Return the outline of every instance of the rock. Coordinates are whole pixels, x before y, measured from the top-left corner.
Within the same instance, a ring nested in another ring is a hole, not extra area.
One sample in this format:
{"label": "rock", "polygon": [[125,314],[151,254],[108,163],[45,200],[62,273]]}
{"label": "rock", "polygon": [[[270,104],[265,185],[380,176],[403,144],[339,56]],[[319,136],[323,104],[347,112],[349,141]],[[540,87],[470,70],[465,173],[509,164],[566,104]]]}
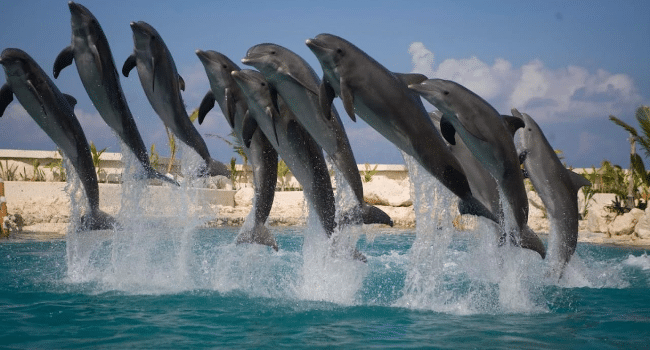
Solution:
{"label": "rock", "polygon": [[644,239],[650,239],[650,207],[649,207],[645,210],[644,214],[639,220],[636,226],[634,231],[639,238]]}
{"label": "rock", "polygon": [[410,186],[408,181],[401,181],[401,182],[384,177],[376,176],[371,181],[364,184],[364,200],[368,203],[374,205],[381,205],[399,207],[405,207],[412,206],[413,203],[410,197]]}
{"label": "rock", "polygon": [[588,206],[588,210],[586,219],[587,223],[586,227],[588,231],[597,232],[601,232],[605,233],[608,232],[608,226],[616,217],[616,215],[605,208],[606,206],[611,205],[615,197],[615,194],[604,194],[598,193],[593,196]]}
{"label": "rock", "polygon": [[238,206],[252,206],[252,201],[254,196],[254,192],[253,188],[245,187],[237,191],[234,197],[235,205]]}
{"label": "rock", "polygon": [[620,215],[615,218],[613,222],[608,225],[607,230],[608,234],[612,236],[616,236],[629,235],[635,231],[635,227],[640,218],[644,216],[645,213],[641,209],[634,208],[629,212],[623,215]]}

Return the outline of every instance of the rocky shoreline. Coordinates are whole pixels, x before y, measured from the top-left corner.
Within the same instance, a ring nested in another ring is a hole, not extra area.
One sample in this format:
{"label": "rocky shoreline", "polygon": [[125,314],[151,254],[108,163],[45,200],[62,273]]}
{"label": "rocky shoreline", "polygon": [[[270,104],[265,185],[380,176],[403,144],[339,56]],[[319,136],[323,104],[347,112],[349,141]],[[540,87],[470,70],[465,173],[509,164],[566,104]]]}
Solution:
{"label": "rocky shoreline", "polygon": [[[650,249],[650,210],[643,211],[636,208],[627,214],[616,216],[604,208],[611,203],[612,195],[600,195],[596,194],[589,203],[585,219],[580,221],[579,241],[600,244],[634,246]],[[7,197],[8,214],[13,215],[18,214],[22,220],[22,235],[34,234],[45,235],[65,235],[70,220],[70,200],[62,185],[54,188],[52,193],[27,194],[23,199],[16,195]],[[408,179],[399,181],[377,176],[363,186],[367,201],[376,205],[393,218],[396,228],[406,229],[415,227],[415,215],[410,197],[410,186]],[[188,209],[193,213],[199,213],[205,227],[241,226],[250,211],[252,202],[252,188],[244,187],[234,194],[234,205],[223,205],[204,202],[197,203],[197,207]],[[305,205],[303,196],[301,191],[276,192],[276,198],[267,224],[271,226],[300,226],[305,224]],[[535,192],[529,192],[530,209],[529,226],[541,236],[549,233],[549,223],[545,216],[543,206]],[[458,229],[467,230],[473,229],[476,219],[469,216],[455,218],[454,224]],[[120,200],[101,201],[101,209],[112,215],[118,214],[120,207]],[[155,213],[165,215],[164,210]]]}

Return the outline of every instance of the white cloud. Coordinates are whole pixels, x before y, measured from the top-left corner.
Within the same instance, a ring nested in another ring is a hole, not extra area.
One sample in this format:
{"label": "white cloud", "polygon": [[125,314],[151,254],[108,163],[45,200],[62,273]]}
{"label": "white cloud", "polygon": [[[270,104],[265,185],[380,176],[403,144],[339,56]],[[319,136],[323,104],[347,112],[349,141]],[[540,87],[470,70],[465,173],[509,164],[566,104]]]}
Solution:
{"label": "white cloud", "polygon": [[433,54],[421,43],[415,42],[409,48],[414,67],[413,72],[422,73],[431,78],[441,78],[455,81],[465,86],[490,102],[495,108],[503,113],[507,113],[514,107],[526,112],[541,121],[556,121],[568,118],[602,118],[611,114],[620,115],[637,107],[642,101],[631,77],[624,74],[613,74],[602,69],[592,73],[583,67],[573,66],[556,69],[548,69],[541,60],[533,60],[519,67],[513,67],[509,61],[499,57],[492,65],[482,61],[476,57],[444,60],[436,68],[433,64]]}

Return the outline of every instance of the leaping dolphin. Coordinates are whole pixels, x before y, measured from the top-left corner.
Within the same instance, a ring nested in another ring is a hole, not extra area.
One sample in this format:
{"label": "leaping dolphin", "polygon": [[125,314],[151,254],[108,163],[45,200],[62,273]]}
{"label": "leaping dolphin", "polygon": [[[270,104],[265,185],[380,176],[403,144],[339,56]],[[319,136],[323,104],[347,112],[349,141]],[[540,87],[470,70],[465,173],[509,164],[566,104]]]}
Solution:
{"label": "leaping dolphin", "polygon": [[245,96],[231,75],[232,71],[240,71],[239,67],[226,56],[218,52],[197,50],[196,53],[204,66],[210,85],[211,89],[205,96],[199,109],[199,123],[203,122],[206,115],[213,107],[216,100],[232,129],[235,136],[240,142],[253,170],[254,195],[252,213],[253,225],[244,224],[236,239],[236,243],[256,243],[270,246],[277,251],[278,247],[275,239],[265,226],[268,217],[273,203],[277,177],[278,154],[261,130],[254,131],[249,144],[244,144],[244,120],[249,108]]}
{"label": "leaping dolphin", "polygon": [[[501,200],[498,185],[494,178],[471,152],[462,139],[457,133],[452,134],[444,133],[448,137],[454,138],[447,140],[452,153],[458,160],[462,166],[473,194],[489,210],[494,213],[499,213],[498,218],[503,219]],[[521,247],[538,252],[543,259],[546,255],[546,249],[543,243],[527,224],[522,228],[521,235]],[[511,116],[502,116],[512,122],[519,121],[519,124],[511,123],[508,124],[512,137],[518,128],[523,127],[523,122],[518,118],[514,118]],[[463,201],[459,201],[459,212],[462,214],[469,214],[476,215],[471,206],[467,206]],[[428,113],[438,127],[444,113],[439,111]],[[500,221],[498,224],[503,225]]]}
{"label": "leaping dolphin", "polygon": [[[268,84],[261,73],[251,70],[241,70],[232,72],[233,77],[248,99],[249,113],[244,122],[244,141],[248,142],[251,134],[257,127],[261,129],[303,187],[305,198],[317,214],[321,225],[327,236],[331,237],[335,227],[335,202],[330,177],[322,151],[320,147],[301,125],[281,98],[273,99]],[[354,257],[365,262],[367,258],[355,250]],[[273,102],[277,100],[277,107]]]}
{"label": "leaping dolphin", "polygon": [[305,42],[320,62],[324,73],[324,77],[319,89],[319,100],[323,111],[330,111],[333,98],[339,96],[348,115],[355,121],[355,113],[400,149],[411,156],[446,187],[484,216],[496,221],[497,217],[473,197],[465,175],[459,163],[449,150],[429,117],[419,96],[408,89],[408,84],[422,82],[426,77],[420,74],[396,74],[391,72],[361,50],[346,40],[331,34],[320,34],[313,39],[309,39]]}
{"label": "leaping dolphin", "polygon": [[327,114],[323,113],[320,107],[318,93],[319,85],[322,83],[312,68],[304,59],[293,52],[279,45],[267,43],[251,47],[241,61],[245,64],[253,66],[259,70],[271,86],[283,99],[301,124],[329,156],[336,168],[341,172],[353,191],[358,204],[358,211],[365,224],[379,223],[393,226],[393,222],[389,216],[379,209],[364,202],[363,195],[363,184],[348,138],[338,114],[333,106]]}
{"label": "leaping dolphin", "polygon": [[197,152],[206,163],[207,168],[202,175],[214,176],[219,175],[230,177],[230,171],[224,164],[211,158],[205,142],[188,117],[181,94],[185,87],[185,83],[178,73],[171,54],[157,31],[147,23],[141,22],[131,22],[134,44],[134,53],[127,58],[122,70],[123,74],[128,77],[129,72],[136,66],[141,84],[150,103],[163,122],[179,139]]}
{"label": "leaping dolphin", "polygon": [[71,13],[72,43],[60,52],[54,64],[54,77],[57,78],[62,69],[75,62],[82,82],[91,100],[104,120],[115,132],[126,146],[131,150],[143,167],[147,177],[153,179],[158,179],[178,185],[175,181],[157,171],[150,165],[148,153],[134,120],[121,87],[117,71],[108,42],[99,23],[93,14],[85,7],[70,1],[68,5]]}
{"label": "leaping dolphin", "polygon": [[543,202],[546,208],[551,228],[549,242],[549,256],[552,266],[551,272],[559,279],[575,251],[577,243],[579,213],[577,199],[578,190],[583,186],[591,186],[590,182],[582,176],[568,169],[563,165],[540,128],[533,118],[526,114],[521,114],[518,110],[512,109],[513,116],[521,118],[526,123],[521,132],[521,140],[523,149],[522,156],[525,169],[533,185]]}
{"label": "leaping dolphin", "polygon": [[511,132],[500,114],[486,101],[460,84],[448,80],[436,79],[430,79],[420,83],[408,85],[441,111],[443,115],[441,122],[441,132],[447,140],[453,139],[453,134],[457,132],[466,146],[492,176],[496,181],[509,204],[517,226],[516,228],[506,228],[513,244],[520,245],[520,233],[526,225],[528,218],[528,202],[519,160]]}
{"label": "leaping dolphin", "polygon": [[113,218],[99,209],[99,192],[96,174],[87,140],[73,109],[76,100],[71,96],[62,94],[56,86],[42,69],[28,54],[21,50],[12,48],[8,48],[3,51],[0,57],[0,63],[6,72],[6,82],[0,89],[0,117],[15,95],[20,103],[30,115],[62,151],[65,156],[70,160],[82,183],[89,205],[89,211],[82,216],[80,230],[112,229],[116,223]]}

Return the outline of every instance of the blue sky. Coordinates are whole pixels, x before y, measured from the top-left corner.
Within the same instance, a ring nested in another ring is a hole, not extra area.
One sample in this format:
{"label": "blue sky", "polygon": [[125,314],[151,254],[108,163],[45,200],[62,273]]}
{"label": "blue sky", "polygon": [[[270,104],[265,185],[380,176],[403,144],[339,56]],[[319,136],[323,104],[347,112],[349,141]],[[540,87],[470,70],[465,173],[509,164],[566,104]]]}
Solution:
{"label": "blue sky", "polygon": [[[258,43],[271,42],[287,47],[306,59],[320,75],[320,65],[303,41],[325,31],[346,38],[391,70],[399,72],[417,71],[435,77],[455,80],[481,95],[503,114],[515,106],[537,120],[554,148],[563,150],[566,164],[576,167],[598,166],[604,158],[626,167],[629,162],[627,134],[608,120],[610,113],[636,126],[634,112],[641,104],[650,105],[650,5],[643,1],[452,1],[329,1],[325,2],[297,1],[80,1],[97,17],[108,38],[118,70],[134,48],[129,22],[143,20],[156,28],[169,48],[187,87],[183,95],[188,111],[196,108],[209,88],[205,72],[194,51],[198,49],[219,51],[239,63],[248,48]],[[15,47],[25,50],[51,75],[54,59],[71,40],[70,15],[66,1],[27,1],[5,2],[0,6],[0,49]],[[117,140],[95,110],[82,85],[74,66],[63,70],[56,82],[61,90],[78,98],[76,111],[89,141],[111,152],[121,151]],[[15,101],[0,119],[0,148],[53,150],[55,146]],[[400,153],[361,119],[352,122],[338,105],[358,163],[403,163]],[[148,103],[136,74],[120,80],[146,146],[153,144],[162,155],[169,154],[164,126]],[[226,143],[211,135],[227,136],[230,130],[218,107],[208,115],[203,125],[196,127],[204,136],[213,158],[227,162],[234,154]],[[5,82],[4,74],[0,74],[0,84]]]}

